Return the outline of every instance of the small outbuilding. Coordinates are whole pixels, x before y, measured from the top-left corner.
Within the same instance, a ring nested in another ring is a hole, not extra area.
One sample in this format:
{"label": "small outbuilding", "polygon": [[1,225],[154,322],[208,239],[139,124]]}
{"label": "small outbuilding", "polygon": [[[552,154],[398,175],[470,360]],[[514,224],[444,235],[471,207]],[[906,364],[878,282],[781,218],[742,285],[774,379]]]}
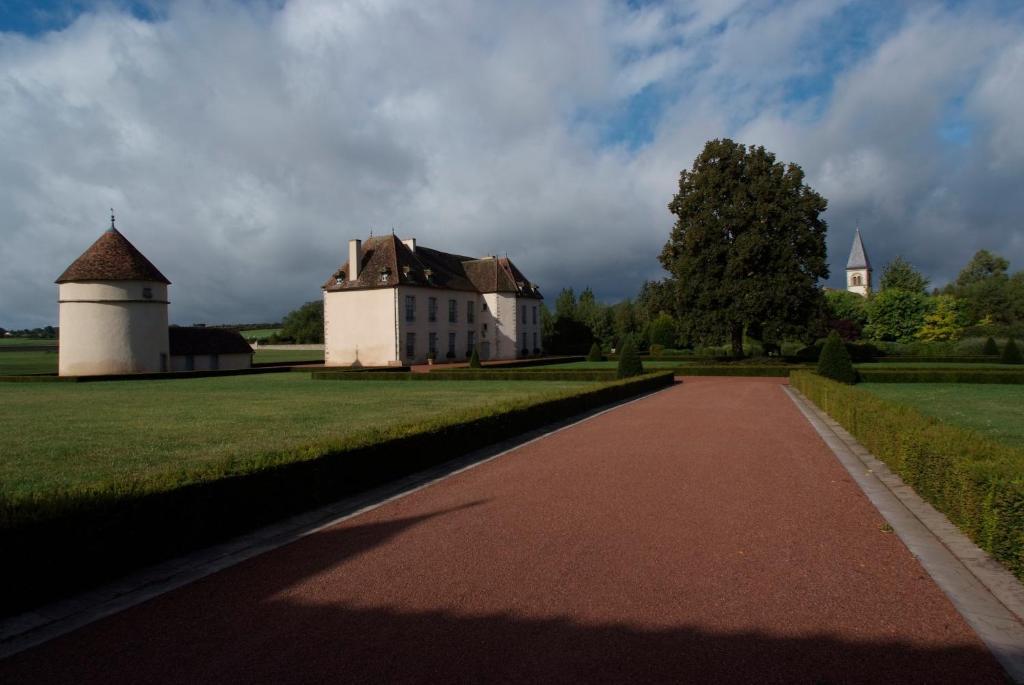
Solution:
{"label": "small outbuilding", "polygon": [[169,330],[169,336],[171,363],[171,371],[205,371],[242,369],[251,367],[253,352],[251,347],[237,331],[219,328],[171,326]]}

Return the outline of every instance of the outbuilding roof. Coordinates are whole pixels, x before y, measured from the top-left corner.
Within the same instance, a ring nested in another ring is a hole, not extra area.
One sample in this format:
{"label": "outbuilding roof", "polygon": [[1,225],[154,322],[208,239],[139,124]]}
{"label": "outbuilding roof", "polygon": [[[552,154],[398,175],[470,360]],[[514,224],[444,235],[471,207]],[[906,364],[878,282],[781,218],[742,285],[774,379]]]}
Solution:
{"label": "outbuilding roof", "polygon": [[143,281],[170,284],[169,280],[136,248],[116,229],[112,227],[107,230],[59,276],[55,283],[83,281]]}
{"label": "outbuilding roof", "polygon": [[[353,282],[347,277],[351,270],[347,261],[322,285],[323,289],[330,292],[374,288],[385,288],[408,285],[485,293],[494,292],[514,293],[520,297],[543,299],[539,289],[527,279],[508,258],[487,257],[477,258],[443,252],[419,245],[412,249],[394,235],[370,237],[362,243],[362,258],[358,278]],[[382,273],[387,275],[386,282],[381,279]]]}
{"label": "outbuilding roof", "polygon": [[233,330],[220,328],[190,327],[171,326],[168,330],[169,334],[169,347],[171,355],[195,355],[252,353],[252,349],[239,332]]}

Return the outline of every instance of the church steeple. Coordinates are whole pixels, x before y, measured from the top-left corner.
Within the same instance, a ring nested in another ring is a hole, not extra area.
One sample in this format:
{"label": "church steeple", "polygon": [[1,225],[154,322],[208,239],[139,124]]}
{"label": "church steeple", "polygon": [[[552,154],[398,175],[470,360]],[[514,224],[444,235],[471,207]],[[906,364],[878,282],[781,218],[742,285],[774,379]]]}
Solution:
{"label": "church steeple", "polygon": [[872,269],[858,228],[857,227],[846,269],[847,277],[847,290],[866,297],[870,294],[872,285],[871,281]]}

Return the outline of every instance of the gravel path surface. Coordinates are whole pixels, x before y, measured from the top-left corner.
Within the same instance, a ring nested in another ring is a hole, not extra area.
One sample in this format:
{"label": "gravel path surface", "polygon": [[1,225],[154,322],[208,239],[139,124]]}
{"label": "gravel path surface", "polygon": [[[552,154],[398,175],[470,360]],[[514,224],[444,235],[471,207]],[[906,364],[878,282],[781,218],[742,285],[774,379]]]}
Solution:
{"label": "gravel path surface", "polygon": [[687,378],[686,383],[607,413],[355,518],[1,662],[0,682],[183,682],[556,682],[1005,683],[993,658],[895,535],[882,531],[883,521],[782,390],[783,379]]}

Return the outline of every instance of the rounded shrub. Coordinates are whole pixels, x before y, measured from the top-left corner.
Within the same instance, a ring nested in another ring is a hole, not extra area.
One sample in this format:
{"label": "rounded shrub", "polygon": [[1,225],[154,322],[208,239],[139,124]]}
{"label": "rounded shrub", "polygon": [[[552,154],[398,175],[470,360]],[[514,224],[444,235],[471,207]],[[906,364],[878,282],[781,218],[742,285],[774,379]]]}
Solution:
{"label": "rounded shrub", "polygon": [[643,374],[643,369],[642,364],[634,341],[632,336],[627,336],[622,346],[619,356],[617,375],[618,378],[625,378]]}
{"label": "rounded shrub", "polygon": [[984,355],[994,356],[1000,354],[1000,351],[993,337],[988,337],[983,346],[981,353]]}
{"label": "rounded shrub", "polygon": [[481,368],[481,365],[477,348],[474,345],[469,361],[469,368]]}
{"label": "rounded shrub", "polygon": [[1024,359],[1013,338],[1009,338],[1002,351],[1001,362],[1008,364],[1019,364],[1024,363]]}
{"label": "rounded shrub", "polygon": [[604,358],[600,348],[596,341],[591,346],[588,354],[586,358],[587,362],[595,362],[602,361]]}
{"label": "rounded shrub", "polygon": [[850,355],[837,331],[831,331],[821,351],[818,362],[817,371],[819,375],[847,384],[854,384],[857,380],[857,373],[853,366]]}

